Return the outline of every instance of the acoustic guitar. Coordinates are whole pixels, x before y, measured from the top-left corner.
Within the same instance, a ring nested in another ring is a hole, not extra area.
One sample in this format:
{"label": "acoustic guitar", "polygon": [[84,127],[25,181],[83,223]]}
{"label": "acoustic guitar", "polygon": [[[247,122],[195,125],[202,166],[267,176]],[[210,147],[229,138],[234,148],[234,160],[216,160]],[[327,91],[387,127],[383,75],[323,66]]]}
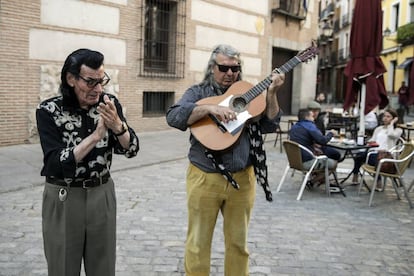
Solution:
{"label": "acoustic guitar", "polygon": [[312,46],[300,52],[294,57],[278,68],[275,68],[269,76],[254,86],[248,82],[244,81],[238,81],[231,85],[225,94],[202,99],[197,102],[197,105],[210,104],[215,104],[230,107],[237,115],[237,119],[226,123],[220,120],[211,114],[201,119],[190,126],[191,133],[202,145],[211,150],[223,150],[233,145],[238,139],[247,121],[262,114],[266,107],[266,97],[261,93],[267,89],[272,82],[271,78],[273,73],[287,73],[300,63],[308,61],[317,55],[318,49],[313,42]]}

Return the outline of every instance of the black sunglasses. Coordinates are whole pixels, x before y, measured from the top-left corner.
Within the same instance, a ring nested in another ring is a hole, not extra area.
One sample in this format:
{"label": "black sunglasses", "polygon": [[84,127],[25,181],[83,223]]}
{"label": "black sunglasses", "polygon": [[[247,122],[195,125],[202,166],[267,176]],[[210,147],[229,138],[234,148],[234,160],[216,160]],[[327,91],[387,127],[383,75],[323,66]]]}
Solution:
{"label": "black sunglasses", "polygon": [[106,72],[104,72],[105,76],[105,77],[101,79],[97,79],[89,78],[87,79],[83,77],[80,75],[77,76],[84,81],[85,81],[86,85],[90,88],[94,88],[96,85],[101,84],[101,86],[104,86],[108,84],[110,80],[110,79]]}
{"label": "black sunglasses", "polygon": [[230,66],[218,64],[217,65],[220,72],[228,72],[228,71],[230,68],[233,73],[238,72],[241,70],[241,66],[240,65]]}

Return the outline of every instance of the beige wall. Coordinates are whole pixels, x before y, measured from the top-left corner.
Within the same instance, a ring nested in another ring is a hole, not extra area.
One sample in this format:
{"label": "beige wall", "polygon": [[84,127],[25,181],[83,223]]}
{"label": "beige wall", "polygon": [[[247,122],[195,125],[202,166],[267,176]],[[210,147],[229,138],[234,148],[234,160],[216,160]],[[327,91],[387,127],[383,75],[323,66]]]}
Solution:
{"label": "beige wall", "polygon": [[[23,1],[19,0],[2,0],[0,7],[0,81],[2,88],[0,95],[0,146],[33,142],[37,141],[35,118],[35,108],[41,100],[56,94],[59,83],[60,70],[64,60],[69,53],[78,48],[85,47],[104,52],[106,68],[111,76],[111,84],[107,89],[118,96],[125,109],[129,124],[138,132],[154,131],[168,128],[164,116],[148,118],[142,117],[142,100],[144,91],[175,91],[177,100],[187,87],[201,80],[212,46],[221,43],[230,43],[241,51],[244,62],[244,79],[254,83],[260,81],[270,73],[272,46],[281,46],[297,50],[304,47],[312,36],[309,25],[313,22],[304,22],[300,33],[284,26],[284,22],[270,22],[270,2],[266,0],[257,1],[245,0],[205,0],[179,1],[186,4],[185,78],[151,78],[139,76],[141,49],[141,0],[108,0],[104,1],[44,0]],[[300,76],[315,79],[311,68],[301,69]],[[295,87],[301,94],[305,79]]]}

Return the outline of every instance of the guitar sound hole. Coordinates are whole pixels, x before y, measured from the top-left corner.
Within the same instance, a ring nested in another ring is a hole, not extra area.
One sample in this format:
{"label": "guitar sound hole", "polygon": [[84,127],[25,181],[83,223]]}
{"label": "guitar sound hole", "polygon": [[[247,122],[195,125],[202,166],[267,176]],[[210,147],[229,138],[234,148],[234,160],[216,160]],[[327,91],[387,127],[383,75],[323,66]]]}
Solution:
{"label": "guitar sound hole", "polygon": [[243,98],[239,97],[235,98],[234,98],[232,102],[232,106],[234,111],[239,113],[245,110],[247,104],[245,100]]}

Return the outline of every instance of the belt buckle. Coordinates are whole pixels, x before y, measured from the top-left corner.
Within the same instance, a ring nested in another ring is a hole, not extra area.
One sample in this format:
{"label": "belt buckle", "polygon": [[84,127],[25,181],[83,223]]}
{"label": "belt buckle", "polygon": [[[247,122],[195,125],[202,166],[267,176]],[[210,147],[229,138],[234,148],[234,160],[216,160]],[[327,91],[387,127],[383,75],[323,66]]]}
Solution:
{"label": "belt buckle", "polygon": [[91,179],[87,179],[83,181],[82,182],[82,188],[86,189],[91,188],[88,186],[88,182],[89,183],[93,184],[93,180]]}

